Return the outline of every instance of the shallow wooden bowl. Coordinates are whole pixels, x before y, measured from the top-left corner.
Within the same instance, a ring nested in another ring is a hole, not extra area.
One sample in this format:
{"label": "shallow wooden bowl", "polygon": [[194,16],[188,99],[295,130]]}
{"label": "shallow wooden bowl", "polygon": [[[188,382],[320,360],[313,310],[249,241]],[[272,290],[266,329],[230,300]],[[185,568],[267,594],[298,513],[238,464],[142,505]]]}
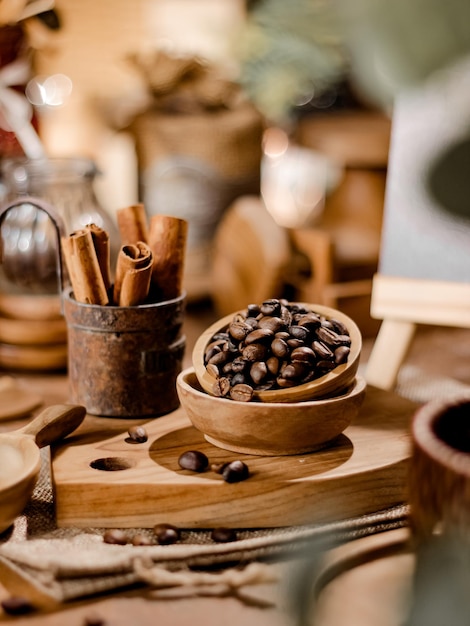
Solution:
{"label": "shallow wooden bowl", "polygon": [[177,390],[181,404],[193,425],[204,434],[206,440],[218,447],[231,451],[266,456],[302,454],[323,448],[345,430],[358,413],[366,392],[366,381],[361,377],[356,377],[351,386],[344,394],[326,399],[289,403],[243,402],[216,397],[206,393],[199,383],[194,368],[188,368],[180,373],[177,379]]}
{"label": "shallow wooden bowl", "polygon": [[[328,319],[337,319],[347,327],[351,339],[350,354],[347,362],[338,366],[327,374],[307,383],[288,388],[254,392],[254,399],[263,402],[296,402],[334,395],[353,384],[358,369],[362,347],[362,335],[357,325],[350,317],[335,309],[321,305],[301,303]],[[213,394],[213,387],[216,380],[206,369],[204,362],[204,353],[214,334],[227,328],[236,313],[232,313],[219,320],[210,326],[200,335],[195,344],[192,355],[193,366],[200,384],[208,394]]]}
{"label": "shallow wooden bowl", "polygon": [[0,434],[0,533],[10,527],[15,519],[24,509],[30,498],[38,478],[41,463],[40,448],[48,445],[66,436],[80,425],[86,414],[85,408],[79,405],[67,405],[54,405],[45,409],[33,420],[21,429]]}

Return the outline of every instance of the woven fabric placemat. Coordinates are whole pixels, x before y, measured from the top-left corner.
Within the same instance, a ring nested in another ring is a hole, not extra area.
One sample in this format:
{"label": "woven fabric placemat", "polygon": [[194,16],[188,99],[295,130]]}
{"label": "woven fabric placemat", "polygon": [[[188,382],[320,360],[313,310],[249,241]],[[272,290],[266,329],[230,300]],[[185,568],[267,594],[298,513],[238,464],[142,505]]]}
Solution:
{"label": "woven fabric placemat", "polygon": [[[234,585],[266,581],[270,578],[269,562],[308,555],[316,546],[334,545],[373,534],[406,526],[408,522],[408,506],[404,504],[382,511],[331,523],[279,528],[237,530],[237,540],[229,543],[216,543],[212,540],[210,530],[182,530],[182,537],[176,544],[143,546],[107,544],[103,539],[106,528],[58,528],[55,521],[53,493],[50,479],[48,449],[41,450],[43,461],[40,476],[29,505],[10,530],[0,535],[0,568],[25,581],[26,586],[60,602],[114,590],[138,583],[166,586],[198,583],[203,570],[211,571],[214,582],[222,581]],[[412,367],[403,367],[396,390],[401,395],[419,403],[469,392],[470,387],[449,379],[431,379]],[[123,529],[131,539],[137,533],[152,537],[152,529]]]}

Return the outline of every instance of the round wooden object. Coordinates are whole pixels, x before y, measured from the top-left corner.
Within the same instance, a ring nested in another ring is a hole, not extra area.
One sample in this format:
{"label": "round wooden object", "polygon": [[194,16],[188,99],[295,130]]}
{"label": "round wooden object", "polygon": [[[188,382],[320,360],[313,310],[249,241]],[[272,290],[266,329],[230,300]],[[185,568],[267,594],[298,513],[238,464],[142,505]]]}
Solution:
{"label": "round wooden object", "polygon": [[84,407],[73,405],[56,405],[47,408],[23,428],[0,435],[0,501],[2,505],[0,509],[0,532],[6,530],[13,522],[16,516],[20,514],[28,502],[38,477],[41,463],[39,448],[47,445],[64,437],[77,428],[84,418],[86,413]]}
{"label": "round wooden object", "polygon": [[182,371],[177,380],[177,388],[181,404],[193,425],[204,434],[207,441],[223,449],[246,454],[265,455],[282,455],[301,454],[318,450],[343,432],[357,415],[364,399],[366,383],[363,378],[357,377],[353,385],[345,394],[328,399],[288,403],[242,402],[230,400],[209,395],[201,389],[193,368]]}
{"label": "round wooden object", "polygon": [[36,320],[26,320],[9,318],[0,316],[0,342],[16,345],[42,345],[66,343],[67,339],[67,328],[64,318],[45,320],[40,319]]}
{"label": "round wooden object", "polygon": [[426,404],[417,411],[412,421],[412,431],[413,451],[412,455],[409,488],[409,496],[413,529],[418,538],[430,538],[438,526],[441,531],[461,535],[468,541],[470,537],[470,393],[463,396],[450,399],[433,401]]}
{"label": "round wooden object", "polygon": [[[350,354],[347,362],[342,364],[323,376],[304,384],[288,388],[254,392],[254,398],[262,402],[276,403],[281,402],[298,402],[323,397],[332,396],[353,384],[358,369],[362,345],[362,336],[360,330],[356,324],[350,317],[335,309],[321,305],[300,303],[317,313],[324,316],[328,319],[337,319],[347,327],[351,339]],[[217,321],[202,333],[195,343],[192,355],[194,369],[200,384],[207,393],[213,395],[213,387],[216,380],[206,369],[204,362],[204,355],[206,347],[217,332],[226,330],[229,324],[236,313],[232,313]]]}
{"label": "round wooden object", "polygon": [[65,368],[67,364],[67,344],[62,344],[43,346],[26,346],[3,344],[0,343],[0,366],[14,370],[28,370],[33,371],[56,370]]}
{"label": "round wooden object", "polygon": [[5,316],[16,319],[29,320],[48,320],[62,318],[60,296],[56,295],[23,295],[0,293],[0,313]]}

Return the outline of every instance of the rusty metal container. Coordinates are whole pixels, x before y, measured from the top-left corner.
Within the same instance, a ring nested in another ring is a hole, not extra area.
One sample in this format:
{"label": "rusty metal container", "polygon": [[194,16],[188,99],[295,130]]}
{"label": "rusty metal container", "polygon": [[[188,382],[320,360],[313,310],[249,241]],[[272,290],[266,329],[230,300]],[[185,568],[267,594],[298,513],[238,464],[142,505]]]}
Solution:
{"label": "rusty metal container", "polygon": [[71,402],[84,405],[89,413],[94,415],[127,418],[152,417],[166,414],[176,409],[179,404],[176,388],[176,377],[181,372],[186,340],[183,331],[185,304],[185,294],[173,300],[131,307],[103,306],[85,304],[75,301],[70,290],[63,293],[63,307],[67,324],[68,342],[68,371]]}

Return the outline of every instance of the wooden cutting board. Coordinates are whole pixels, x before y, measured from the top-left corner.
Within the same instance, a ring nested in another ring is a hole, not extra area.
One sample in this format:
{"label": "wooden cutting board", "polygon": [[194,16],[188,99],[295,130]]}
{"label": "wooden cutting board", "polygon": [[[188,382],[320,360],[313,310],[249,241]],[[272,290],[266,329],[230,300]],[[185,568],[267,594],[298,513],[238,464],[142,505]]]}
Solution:
{"label": "wooden cutting board", "polygon": [[[168,415],[145,422],[88,416],[74,435],[52,449],[52,477],[55,494],[57,522],[59,526],[100,527],[150,527],[162,521],[188,528],[210,528],[221,525],[237,528],[276,527],[324,522],[376,511],[404,501],[407,466],[410,452],[409,422],[418,405],[391,392],[369,387],[360,414],[353,424],[329,447],[313,453],[293,456],[260,457],[231,453],[220,449],[205,441],[203,435],[192,426],[181,408]],[[220,475],[211,470],[198,474],[179,468],[178,460],[181,453],[193,449],[202,450],[213,464],[242,458],[249,467],[252,476],[243,482],[233,484],[225,483]],[[128,426],[142,422],[150,436],[145,444],[126,442]]]}

